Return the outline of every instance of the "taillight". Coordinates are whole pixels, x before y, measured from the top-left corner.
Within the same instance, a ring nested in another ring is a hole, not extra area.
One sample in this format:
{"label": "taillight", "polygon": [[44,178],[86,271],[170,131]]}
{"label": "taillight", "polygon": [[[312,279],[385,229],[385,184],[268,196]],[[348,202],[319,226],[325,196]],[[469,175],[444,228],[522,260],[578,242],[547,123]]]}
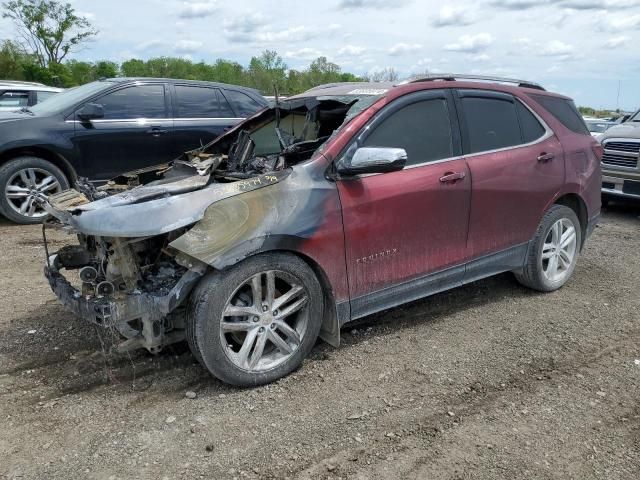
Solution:
{"label": "taillight", "polygon": [[592,150],[599,162],[600,161],[601,161],[604,154],[604,147],[599,143],[595,145],[592,145]]}

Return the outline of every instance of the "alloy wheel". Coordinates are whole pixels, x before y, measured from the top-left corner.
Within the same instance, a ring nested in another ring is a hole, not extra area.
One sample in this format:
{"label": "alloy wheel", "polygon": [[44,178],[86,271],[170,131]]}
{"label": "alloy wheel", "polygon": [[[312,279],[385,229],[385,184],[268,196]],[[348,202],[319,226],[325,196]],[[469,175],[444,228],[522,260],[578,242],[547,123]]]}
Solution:
{"label": "alloy wheel", "polygon": [[235,366],[252,373],[269,370],[284,362],[294,355],[300,346],[306,333],[309,320],[308,308],[309,295],[306,289],[298,279],[289,273],[275,270],[269,270],[254,275],[245,281],[236,289],[227,302],[220,320],[220,338],[226,354]]}
{"label": "alloy wheel", "polygon": [[549,281],[556,282],[563,280],[570,272],[576,256],[577,246],[577,238],[575,226],[571,220],[567,218],[562,218],[555,222],[548,233],[542,248],[542,265],[544,274]]}
{"label": "alloy wheel", "polygon": [[19,171],[12,175],[5,187],[5,196],[10,207],[17,213],[23,216],[33,218],[44,217],[47,213],[42,206],[41,202],[48,196],[62,191],[62,186],[56,177],[50,172],[41,168],[26,168]]}

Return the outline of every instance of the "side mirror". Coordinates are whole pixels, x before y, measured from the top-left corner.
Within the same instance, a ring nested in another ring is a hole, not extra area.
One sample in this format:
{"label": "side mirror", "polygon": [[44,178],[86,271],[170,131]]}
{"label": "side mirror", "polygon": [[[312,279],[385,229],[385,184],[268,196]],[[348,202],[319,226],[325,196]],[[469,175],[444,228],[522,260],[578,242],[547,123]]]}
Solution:
{"label": "side mirror", "polygon": [[102,105],[94,103],[86,103],[81,109],[77,111],[77,117],[84,121],[90,121],[88,120],[103,118],[104,116],[104,110]]}
{"label": "side mirror", "polygon": [[407,160],[407,154],[405,150],[401,148],[379,147],[361,147],[356,150],[350,160],[343,159],[338,162],[337,167],[337,171],[340,175],[349,176],[372,173],[384,173],[402,170],[406,164]]}

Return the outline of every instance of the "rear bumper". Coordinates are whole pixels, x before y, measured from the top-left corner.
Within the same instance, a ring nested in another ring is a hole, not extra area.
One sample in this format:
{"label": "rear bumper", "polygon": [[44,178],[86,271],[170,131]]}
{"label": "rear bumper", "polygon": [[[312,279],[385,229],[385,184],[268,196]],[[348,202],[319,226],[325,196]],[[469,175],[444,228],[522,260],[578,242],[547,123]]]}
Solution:
{"label": "rear bumper", "polygon": [[148,293],[118,294],[112,297],[106,297],[98,295],[84,295],[69,283],[56,267],[56,256],[52,255],[48,265],[44,269],[44,273],[54,293],[65,307],[79,317],[94,324],[105,327],[111,327],[136,319],[144,319],[152,322],[164,318],[187,298],[190,291],[201,276],[200,273],[190,270],[186,272],[166,296],[156,296]]}

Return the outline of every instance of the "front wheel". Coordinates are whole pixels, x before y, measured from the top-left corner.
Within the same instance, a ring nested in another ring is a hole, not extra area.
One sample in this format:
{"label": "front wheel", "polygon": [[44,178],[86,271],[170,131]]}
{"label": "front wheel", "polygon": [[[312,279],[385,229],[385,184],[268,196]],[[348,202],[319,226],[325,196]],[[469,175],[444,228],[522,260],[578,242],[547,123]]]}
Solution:
{"label": "front wheel", "polygon": [[582,240],[580,223],[574,211],[568,207],[561,205],[553,205],[544,216],[530,245],[523,270],[515,274],[518,281],[529,288],[545,292],[553,291],[562,287],[569,279],[574,271]]}
{"label": "front wheel", "polygon": [[216,377],[228,383],[240,386],[252,386],[268,383],[288,374],[298,367],[311,350],[317,339],[322,322],[323,298],[321,287],[312,269],[300,258],[290,254],[270,253],[252,257],[224,272],[213,272],[203,279],[191,296],[187,318],[187,338],[194,356]]}
{"label": "front wheel", "polygon": [[25,156],[13,159],[0,167],[0,212],[10,220],[20,224],[29,224],[40,223],[47,214],[42,205],[42,201],[48,196],[62,191],[69,188],[69,183],[63,172],[56,166],[50,162],[41,158]]}

